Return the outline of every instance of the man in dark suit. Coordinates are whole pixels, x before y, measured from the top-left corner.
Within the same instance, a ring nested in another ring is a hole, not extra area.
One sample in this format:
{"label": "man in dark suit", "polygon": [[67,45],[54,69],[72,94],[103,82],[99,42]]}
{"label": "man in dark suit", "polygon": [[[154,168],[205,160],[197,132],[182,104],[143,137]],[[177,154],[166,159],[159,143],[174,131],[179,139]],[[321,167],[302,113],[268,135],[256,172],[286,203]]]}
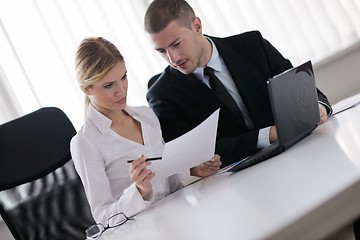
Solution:
{"label": "man in dark suit", "polygon": [[[201,21],[195,14],[192,8],[183,0],[154,0],[147,9],[144,20],[145,28],[155,48],[164,59],[168,61],[169,65],[150,88],[147,94],[149,105],[153,110],[160,120],[164,141],[169,141],[185,133],[198,125],[217,109],[220,108],[216,147],[216,153],[220,155],[224,167],[249,155],[268,145],[277,139],[276,128],[274,124],[267,87],[268,79],[292,67],[290,61],[286,59],[257,31],[249,32],[224,38],[219,38],[203,35]],[[203,72],[209,66],[222,83],[235,102],[240,114],[235,113],[223,99],[214,92],[207,72]],[[331,107],[325,95],[318,90],[321,123],[325,122],[331,113]]]}

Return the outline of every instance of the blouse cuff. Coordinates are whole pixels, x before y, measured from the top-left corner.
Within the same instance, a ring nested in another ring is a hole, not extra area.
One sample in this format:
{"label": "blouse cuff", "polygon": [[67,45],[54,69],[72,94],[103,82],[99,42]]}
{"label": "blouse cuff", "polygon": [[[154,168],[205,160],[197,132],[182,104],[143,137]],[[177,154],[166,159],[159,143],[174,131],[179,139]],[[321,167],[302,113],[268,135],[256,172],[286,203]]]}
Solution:
{"label": "blouse cuff", "polygon": [[152,202],[153,200],[153,195],[151,192],[151,196],[149,200],[144,200],[141,195],[135,183],[132,183],[128,188],[124,190],[124,196],[128,196],[128,198],[127,203],[128,201],[131,205],[131,208],[126,208],[126,212],[125,215],[128,216],[132,216],[148,207]]}

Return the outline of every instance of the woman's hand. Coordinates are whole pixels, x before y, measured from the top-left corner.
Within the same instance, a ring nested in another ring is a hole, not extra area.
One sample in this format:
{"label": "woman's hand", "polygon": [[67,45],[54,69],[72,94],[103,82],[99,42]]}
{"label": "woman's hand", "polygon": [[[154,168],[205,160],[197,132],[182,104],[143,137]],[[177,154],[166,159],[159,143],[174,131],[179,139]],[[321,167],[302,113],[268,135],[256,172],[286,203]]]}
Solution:
{"label": "woman's hand", "polygon": [[221,165],[220,156],[217,154],[215,154],[211,160],[210,158],[210,160],[190,169],[190,174],[193,176],[203,177],[207,177],[214,174],[219,170]]}
{"label": "woman's hand", "polygon": [[148,200],[151,195],[152,191],[152,186],[150,181],[152,180],[155,175],[151,170],[147,169],[147,168],[151,163],[152,162],[147,162],[145,157],[142,154],[140,157],[132,162],[129,169],[129,172],[131,179],[136,185],[140,193],[144,200]]}

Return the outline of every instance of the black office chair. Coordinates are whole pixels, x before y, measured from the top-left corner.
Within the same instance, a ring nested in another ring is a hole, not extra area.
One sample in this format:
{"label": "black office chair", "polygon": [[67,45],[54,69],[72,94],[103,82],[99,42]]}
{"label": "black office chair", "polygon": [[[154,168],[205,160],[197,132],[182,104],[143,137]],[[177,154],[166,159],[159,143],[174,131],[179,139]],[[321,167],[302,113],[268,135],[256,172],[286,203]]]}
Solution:
{"label": "black office chair", "polygon": [[0,213],[5,223],[16,240],[72,240],[85,239],[85,229],[94,223],[82,184],[74,168],[70,152],[69,144],[76,131],[67,116],[60,109],[52,107],[46,107],[11,121],[0,126]]}

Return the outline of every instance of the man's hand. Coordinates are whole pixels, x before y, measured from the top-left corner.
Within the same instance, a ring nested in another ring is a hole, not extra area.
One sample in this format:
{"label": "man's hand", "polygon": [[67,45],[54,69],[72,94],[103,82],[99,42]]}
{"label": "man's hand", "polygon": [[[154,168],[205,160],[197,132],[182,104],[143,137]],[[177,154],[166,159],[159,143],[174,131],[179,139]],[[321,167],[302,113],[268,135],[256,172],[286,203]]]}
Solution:
{"label": "man's hand", "polygon": [[210,158],[210,160],[190,169],[190,174],[193,176],[203,177],[207,177],[214,174],[219,170],[221,165],[220,156],[217,154],[215,154],[211,160]]}
{"label": "man's hand", "polygon": [[276,141],[277,141],[277,133],[276,126],[272,126],[270,127],[269,136],[269,140],[270,144]]}
{"label": "man's hand", "polygon": [[319,124],[321,124],[327,121],[328,117],[326,109],[323,105],[319,103],[320,120]]}

